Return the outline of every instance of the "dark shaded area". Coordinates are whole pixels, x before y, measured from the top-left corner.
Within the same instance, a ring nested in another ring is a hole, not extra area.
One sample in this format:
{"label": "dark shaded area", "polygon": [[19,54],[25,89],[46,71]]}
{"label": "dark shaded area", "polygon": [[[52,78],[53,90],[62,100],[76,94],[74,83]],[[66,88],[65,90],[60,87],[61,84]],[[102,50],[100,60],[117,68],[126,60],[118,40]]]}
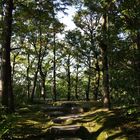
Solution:
{"label": "dark shaded area", "polygon": [[[64,138],[79,138],[83,140],[92,140],[96,139],[101,135],[103,135],[102,132],[106,132],[108,135],[106,139],[108,140],[112,140],[116,138],[126,137],[129,139],[139,139],[140,137],[140,131],[139,120],[140,112],[138,111],[139,106],[134,108],[138,110],[132,113],[129,113],[128,108],[121,109],[117,109],[110,111],[105,110],[98,108],[94,108],[96,107],[91,108],[89,112],[84,112],[77,114],[67,114],[63,115],[58,114],[55,116],[48,116],[50,111],[56,109],[55,110],[59,111],[63,105],[51,107],[50,104],[48,107],[45,103],[40,105],[29,105],[29,106],[25,108],[21,108],[17,110],[17,113],[14,118],[11,119],[11,126],[8,131],[4,134],[3,133],[2,139],[5,140],[17,139],[30,140],[34,139],[35,140],[54,140]],[[45,108],[45,107],[49,109],[49,111],[49,112],[48,112],[43,112],[45,111],[40,108]],[[76,106],[81,106],[82,104],[77,104],[76,102]],[[99,125],[102,127],[97,128],[95,127]],[[90,133],[89,128],[93,129]],[[135,109],[131,106],[131,110]],[[115,131],[119,131],[116,134]],[[69,107],[69,102],[68,105]]]}

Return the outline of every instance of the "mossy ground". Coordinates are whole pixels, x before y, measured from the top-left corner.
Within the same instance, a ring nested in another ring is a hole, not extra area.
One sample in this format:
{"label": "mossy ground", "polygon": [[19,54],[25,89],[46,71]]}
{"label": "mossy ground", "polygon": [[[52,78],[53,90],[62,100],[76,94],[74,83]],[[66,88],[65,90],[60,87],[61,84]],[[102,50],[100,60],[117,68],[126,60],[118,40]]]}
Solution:
{"label": "mossy ground", "polygon": [[[112,140],[116,139],[120,140],[131,140],[140,139],[140,108],[136,107],[130,110],[136,110],[134,111],[129,111],[129,109],[115,109],[110,111],[101,108],[99,103],[95,102],[76,102],[79,104],[84,108],[85,107],[88,111],[83,113],[78,116],[80,117],[73,118],[69,118],[61,124],[54,123],[53,121],[54,117],[50,117],[47,113],[42,111],[42,107],[44,107],[48,105],[46,104],[42,104],[28,105],[25,107],[19,108],[16,113],[12,116],[5,118],[6,121],[5,124],[10,124],[9,126],[5,127],[3,122],[3,124],[1,122],[1,125],[3,125],[3,129],[0,126],[1,132],[4,128],[6,128],[4,133],[1,137],[4,139],[32,139],[34,136],[34,139],[39,139],[47,137],[47,131],[51,126],[58,125],[66,125],[77,124],[85,127],[90,132],[88,138],[87,136],[87,140]],[[57,103],[53,104],[55,105],[60,105],[61,102]]]}

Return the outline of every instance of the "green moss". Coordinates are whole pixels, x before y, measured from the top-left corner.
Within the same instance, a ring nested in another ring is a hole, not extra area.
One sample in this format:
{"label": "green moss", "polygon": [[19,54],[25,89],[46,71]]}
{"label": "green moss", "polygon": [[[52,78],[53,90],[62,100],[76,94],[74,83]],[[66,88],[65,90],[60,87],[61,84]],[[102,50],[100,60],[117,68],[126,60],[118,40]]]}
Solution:
{"label": "green moss", "polygon": [[[125,140],[139,137],[138,131],[137,131],[140,127],[139,122],[139,118],[138,111],[136,109],[125,111],[120,110],[108,111],[99,107],[98,103],[96,108],[96,104],[92,102],[84,102],[79,102],[77,103],[81,106],[85,106],[86,103],[91,109],[87,112],[83,113],[77,117],[69,118],[69,117],[61,124],[53,123],[53,121],[54,117],[49,117],[46,112],[45,114],[42,110],[42,106],[46,107],[46,104],[42,105],[31,105],[27,107],[20,108],[16,114],[10,117],[8,116],[4,117],[2,121],[3,125],[10,124],[2,130],[0,133],[4,131],[4,136],[8,136],[11,138],[22,138],[36,136],[34,137],[39,137],[40,133],[42,135],[48,135],[47,132],[50,127],[56,125],[70,125],[70,124],[82,126],[88,130],[88,140],[101,140],[105,139],[110,140],[118,139]],[[92,103],[95,104],[93,108]],[[60,105],[61,103],[62,102],[57,103]],[[128,112],[127,114],[122,112]]]}
{"label": "green moss", "polygon": [[21,108],[17,111],[20,113],[27,113],[32,111],[28,108],[26,107],[25,107],[23,108]]}
{"label": "green moss", "polygon": [[68,119],[63,123],[66,125],[72,124],[73,123],[73,119]]}

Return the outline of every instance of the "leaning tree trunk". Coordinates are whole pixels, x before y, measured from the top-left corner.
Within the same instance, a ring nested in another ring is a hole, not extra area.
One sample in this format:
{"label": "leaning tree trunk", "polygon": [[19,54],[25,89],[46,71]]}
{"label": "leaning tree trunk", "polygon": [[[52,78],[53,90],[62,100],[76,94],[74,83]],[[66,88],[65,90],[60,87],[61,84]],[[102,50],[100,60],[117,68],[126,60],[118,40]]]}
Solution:
{"label": "leaning tree trunk", "polygon": [[3,27],[2,38],[3,36],[2,41],[3,41],[2,44],[2,104],[8,108],[6,109],[10,109],[8,110],[12,112],[14,111],[14,98],[13,93],[12,82],[11,65],[10,55],[11,47],[10,49],[11,42],[12,26],[12,16],[13,4],[13,0],[7,0],[5,4],[6,4],[5,10],[5,14]]}
{"label": "leaning tree trunk", "polygon": [[41,54],[42,56],[42,35],[41,22],[39,24],[39,35],[40,47],[38,52],[37,49],[36,42],[34,42],[34,46],[36,53],[38,57],[38,61],[36,71],[34,76],[33,87],[31,95],[31,102],[33,102],[35,93],[35,90],[36,88],[38,75],[42,61]]}
{"label": "leaning tree trunk", "polygon": [[38,53],[37,51],[35,42],[34,45],[36,52],[38,56],[38,61],[36,71],[34,76],[33,87],[31,94],[31,102],[35,101],[34,100],[35,91],[37,82],[38,74],[41,61],[41,56],[42,48],[41,46]]}

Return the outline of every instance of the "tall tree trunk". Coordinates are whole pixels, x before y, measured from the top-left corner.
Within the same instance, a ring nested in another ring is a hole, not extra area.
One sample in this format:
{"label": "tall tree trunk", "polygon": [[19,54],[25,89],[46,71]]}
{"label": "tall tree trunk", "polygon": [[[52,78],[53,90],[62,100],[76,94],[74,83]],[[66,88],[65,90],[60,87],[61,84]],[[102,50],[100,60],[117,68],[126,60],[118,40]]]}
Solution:
{"label": "tall tree trunk", "polygon": [[58,100],[57,99],[56,94],[56,44],[55,39],[56,41],[56,35],[54,31],[53,42],[54,40],[53,47],[53,91],[54,101]]}
{"label": "tall tree trunk", "polygon": [[26,72],[27,76],[26,74],[27,84],[27,95],[29,101],[30,98],[30,80],[29,75],[30,61],[30,57],[29,53],[27,54],[28,64]]}
{"label": "tall tree trunk", "polygon": [[[96,71],[98,75],[97,80],[94,91],[94,99],[97,100],[98,96],[99,89],[100,79],[100,71],[98,59],[98,55],[99,55],[97,51],[94,47],[94,43],[95,45],[94,40],[94,35],[95,37],[94,32],[94,27],[91,31],[90,29],[90,41],[92,48],[94,48],[92,51],[94,52],[95,58],[97,62],[96,63],[95,73]],[[96,22],[99,22],[97,20],[99,19],[96,19]]]}
{"label": "tall tree trunk", "polygon": [[[107,55],[108,49],[108,17],[106,13],[103,15],[104,20],[103,27],[104,38],[103,42],[101,42],[102,53],[103,61],[103,103],[105,108],[110,109],[110,100],[109,85],[109,70],[107,69],[109,69],[108,65],[109,67],[108,62],[108,53]],[[107,34],[107,38],[106,36]]]}
{"label": "tall tree trunk", "polygon": [[12,67],[12,73],[11,71],[12,75],[12,84],[13,82],[14,78],[13,80],[15,72],[16,59],[16,58],[19,54],[19,52],[18,52],[14,55]]}
{"label": "tall tree trunk", "polygon": [[[45,83],[46,79],[46,73],[44,72],[43,74],[42,67],[42,61],[41,59],[40,69],[41,83],[41,95],[44,99],[45,101],[46,95],[46,87]],[[45,53],[45,52],[44,51],[44,53]],[[42,58],[43,60],[43,57]]]}
{"label": "tall tree trunk", "polygon": [[138,96],[140,96],[140,30],[138,31],[137,32],[137,42],[136,40],[137,46],[137,51],[136,49],[137,53],[136,54],[138,55],[135,55],[136,59],[135,57],[136,61],[135,65],[136,69],[136,72],[137,76],[136,74],[137,80],[136,86],[137,88]]}
{"label": "tall tree trunk", "polygon": [[94,97],[96,98],[94,98],[97,102],[99,92],[100,80],[100,72],[99,63],[97,59],[96,69],[98,77],[97,75],[97,78],[96,85],[94,93]]}
{"label": "tall tree trunk", "polygon": [[9,84],[9,108],[10,110],[8,111],[13,112],[15,111],[14,99],[13,88],[13,80],[10,78],[12,78],[11,71],[11,64],[10,66],[10,71],[9,69],[10,72],[9,77],[10,75]]}
{"label": "tall tree trunk", "polygon": [[3,41],[2,44],[2,104],[8,108],[9,110],[9,111],[13,112],[14,110],[14,99],[12,86],[12,82],[11,65],[10,55],[11,47],[10,49],[11,43],[12,26],[12,16],[13,4],[13,0],[7,0],[5,4],[6,4],[5,13],[3,28],[2,37],[3,37],[2,40]]}
{"label": "tall tree trunk", "polygon": [[89,68],[88,75],[88,80],[86,92],[86,99],[88,102],[89,98],[90,91],[91,83],[91,48],[90,51],[88,58],[88,64],[89,62],[88,67]]}
{"label": "tall tree trunk", "polygon": [[31,101],[32,103],[34,101],[34,97],[36,88],[37,78],[38,78],[38,74],[40,67],[41,62],[42,64],[41,59],[41,48],[40,48],[38,56],[38,62],[36,71],[34,76],[33,87],[31,95]]}
{"label": "tall tree trunk", "polygon": [[39,36],[40,46],[39,51],[37,51],[36,44],[36,42],[34,42],[34,46],[36,53],[38,57],[37,69],[36,70],[34,77],[33,87],[31,95],[31,102],[33,102],[34,98],[35,91],[36,89],[36,85],[38,76],[38,72],[39,72],[42,61],[41,54],[42,56],[42,35],[41,22],[40,22],[38,26],[39,26]]}
{"label": "tall tree trunk", "polygon": [[31,102],[35,101],[34,100],[34,97],[35,93],[37,80],[38,74],[38,67],[37,69],[34,76],[33,87],[31,94]]}
{"label": "tall tree trunk", "polygon": [[37,51],[35,42],[34,45],[36,52],[38,56],[38,61],[36,71],[34,76],[33,87],[31,95],[31,102],[35,101],[34,100],[34,97],[36,86],[38,74],[40,66],[41,60],[41,56],[42,48],[41,46],[38,53]]}
{"label": "tall tree trunk", "polygon": [[[95,49],[94,53],[96,60],[95,68],[97,75],[96,83],[95,88],[94,94],[94,98],[97,102],[99,92],[100,80],[100,69],[99,65],[98,54],[96,50]],[[92,40],[92,42],[93,42],[93,41]]]}
{"label": "tall tree trunk", "polygon": [[[14,111],[15,106],[14,108],[14,102],[13,88],[12,90],[13,86],[14,76],[15,72],[16,58],[19,54],[19,52],[15,54],[13,60],[13,64],[11,70],[11,87],[10,85],[11,89],[8,90],[11,90],[10,99],[10,106],[13,108],[10,109]],[[13,106],[13,107],[12,107],[12,106]]]}
{"label": "tall tree trunk", "polygon": [[110,109],[110,103],[109,88],[109,75],[108,66],[108,62],[107,49],[105,49],[102,54],[103,58],[103,99],[104,107]]}
{"label": "tall tree trunk", "polygon": [[71,77],[70,68],[70,54],[68,54],[67,65],[67,85],[68,83],[67,87],[68,87],[67,100],[70,101],[71,95],[71,79],[70,75]]}
{"label": "tall tree trunk", "polygon": [[76,83],[75,88],[75,96],[78,101],[78,86],[79,74],[79,63],[77,64],[76,75],[76,81],[75,85]]}
{"label": "tall tree trunk", "polygon": [[89,101],[89,97],[90,89],[91,79],[91,75],[89,74],[88,78],[88,82],[86,92],[86,100]]}
{"label": "tall tree trunk", "polygon": [[41,92],[42,96],[44,99],[45,101],[46,95],[46,84],[45,86],[47,72],[43,72],[42,67],[43,57],[44,59],[46,48],[45,49],[42,56],[40,64],[40,69],[39,67],[41,79],[41,87],[42,85],[41,89],[42,87]]}
{"label": "tall tree trunk", "polygon": [[46,89],[45,82],[46,78],[45,77],[47,76],[44,76],[41,78],[42,80],[41,84],[42,86],[41,92],[44,99],[45,101],[46,97]]}

